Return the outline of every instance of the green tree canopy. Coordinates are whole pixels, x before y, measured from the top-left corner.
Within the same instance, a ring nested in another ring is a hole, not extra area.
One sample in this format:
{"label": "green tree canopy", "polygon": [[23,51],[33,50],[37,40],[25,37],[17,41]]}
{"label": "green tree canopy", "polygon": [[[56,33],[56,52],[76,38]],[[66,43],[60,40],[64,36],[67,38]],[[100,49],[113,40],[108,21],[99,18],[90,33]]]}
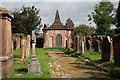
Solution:
{"label": "green tree canopy", "polygon": [[15,31],[12,33],[17,33],[15,32],[21,33],[21,32],[25,34],[30,34],[33,32],[31,31],[35,29],[36,31],[39,30],[40,30],[41,26],[41,19],[39,15],[39,10],[33,6],[31,7],[25,7],[23,6],[20,10],[19,12],[13,12],[14,16],[15,14],[15,19],[12,20],[13,31]]}
{"label": "green tree canopy", "polygon": [[97,3],[95,7],[94,8],[94,12],[93,12],[87,16],[89,17],[88,21],[93,21],[96,25],[96,33],[100,35],[106,35],[110,30],[111,25],[114,24],[114,20],[115,20],[114,16],[115,16],[114,12],[115,8],[114,10],[114,5],[110,2],[109,1],[105,2],[107,1],[103,1],[98,4]]}
{"label": "green tree canopy", "polygon": [[117,28],[116,31],[116,33],[120,34],[120,0],[119,2],[118,7],[116,11],[116,23],[115,23]]}
{"label": "green tree canopy", "polygon": [[65,24],[67,28],[73,28],[74,26],[74,25],[73,21],[69,18],[67,19]]}
{"label": "green tree canopy", "polygon": [[78,35],[79,36],[81,37],[86,36],[91,36],[92,33],[93,35],[93,31],[89,26],[85,25],[80,25],[76,27],[74,31],[74,36]]}

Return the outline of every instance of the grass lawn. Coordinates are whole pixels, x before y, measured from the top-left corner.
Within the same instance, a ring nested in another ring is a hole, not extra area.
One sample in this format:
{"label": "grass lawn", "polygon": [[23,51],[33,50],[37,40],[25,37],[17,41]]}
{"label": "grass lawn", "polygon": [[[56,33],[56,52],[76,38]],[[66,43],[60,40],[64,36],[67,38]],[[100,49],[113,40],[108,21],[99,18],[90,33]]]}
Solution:
{"label": "grass lawn", "polygon": [[[39,61],[41,65],[41,69],[43,74],[41,75],[35,75],[31,73],[27,73],[28,71],[28,62],[29,64],[31,57],[32,59],[32,51],[31,49],[30,55],[28,59],[26,59],[25,57],[24,62],[23,64],[19,64],[18,65],[17,60],[20,60],[20,55],[21,49],[16,50],[11,53],[12,55],[13,53],[14,59],[15,72],[11,75],[10,79],[11,78],[50,78],[50,67],[48,63],[49,63],[50,60],[51,62],[51,57],[47,55],[49,54],[45,52],[45,49],[41,48],[36,48],[36,55],[38,59],[38,63]],[[21,75],[18,75],[20,72],[24,74]]]}

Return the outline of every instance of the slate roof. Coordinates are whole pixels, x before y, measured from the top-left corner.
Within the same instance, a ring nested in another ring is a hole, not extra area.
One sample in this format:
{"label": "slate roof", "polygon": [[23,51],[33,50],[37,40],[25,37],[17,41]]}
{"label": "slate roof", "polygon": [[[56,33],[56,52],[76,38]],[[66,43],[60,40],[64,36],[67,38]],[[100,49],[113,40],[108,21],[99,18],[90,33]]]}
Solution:
{"label": "slate roof", "polygon": [[48,28],[43,28],[46,29],[55,29],[64,30],[62,29],[66,30],[71,29],[75,29],[73,28],[66,28],[61,21],[60,18],[58,10],[56,12],[55,19],[52,25]]}

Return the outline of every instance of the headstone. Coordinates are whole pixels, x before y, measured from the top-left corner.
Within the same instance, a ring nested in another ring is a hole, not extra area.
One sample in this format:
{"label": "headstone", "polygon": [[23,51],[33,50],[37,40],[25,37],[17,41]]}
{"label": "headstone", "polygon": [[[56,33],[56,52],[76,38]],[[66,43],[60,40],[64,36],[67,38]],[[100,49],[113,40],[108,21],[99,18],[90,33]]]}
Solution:
{"label": "headstone", "polygon": [[100,43],[97,39],[94,43],[94,51],[99,52],[100,52]]}
{"label": "headstone", "polygon": [[3,8],[0,9],[0,80],[1,80],[1,78],[7,78],[11,76],[14,71],[13,59],[13,55],[11,53],[12,44],[10,43],[12,43],[12,39],[11,26],[11,20],[13,17],[13,16],[7,9]]}
{"label": "headstone", "polygon": [[83,37],[84,45],[84,50],[86,50],[86,37]]}
{"label": "headstone", "polygon": [[100,43],[100,47],[102,50],[102,46],[103,40],[102,36],[99,36],[98,39]]}
{"label": "headstone", "polygon": [[113,51],[113,46],[109,36],[108,36],[103,40],[102,51],[102,60],[107,61],[112,61],[112,51],[113,53],[112,49]]}
{"label": "headstone", "polygon": [[27,59],[29,57],[30,53],[31,46],[30,45],[31,38],[29,34],[27,37],[26,46],[26,55],[25,55]]}
{"label": "headstone", "polygon": [[31,59],[29,64],[28,65],[28,72],[31,73],[38,74],[42,74],[41,67],[40,66],[40,62],[38,62],[38,60],[35,54],[35,51],[36,39],[35,31],[32,31],[32,48],[33,54],[32,59]]}
{"label": "headstone", "polygon": [[91,50],[91,44],[90,40],[87,40],[86,45],[87,50]]}
{"label": "headstone", "polygon": [[79,43],[80,47],[79,46],[80,50],[79,48],[81,54],[85,53],[84,52],[84,43],[83,39],[81,39],[79,40],[80,44]]}
{"label": "headstone", "polygon": [[119,36],[115,36],[113,39],[113,43],[114,53],[114,61],[115,63],[120,65],[120,35],[117,35]]}
{"label": "headstone", "polygon": [[26,51],[26,39],[24,38],[22,38],[21,43],[21,54],[20,59],[22,59],[23,61]]}
{"label": "headstone", "polygon": [[20,38],[16,38],[16,50],[20,48]]}

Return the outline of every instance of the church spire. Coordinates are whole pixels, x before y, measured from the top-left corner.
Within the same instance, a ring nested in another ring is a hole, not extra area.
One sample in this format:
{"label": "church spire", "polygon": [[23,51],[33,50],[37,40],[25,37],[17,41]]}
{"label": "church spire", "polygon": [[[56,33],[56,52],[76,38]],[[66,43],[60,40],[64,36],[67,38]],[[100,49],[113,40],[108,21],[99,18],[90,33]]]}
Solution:
{"label": "church spire", "polygon": [[56,11],[55,22],[61,22],[60,19],[58,10]]}

